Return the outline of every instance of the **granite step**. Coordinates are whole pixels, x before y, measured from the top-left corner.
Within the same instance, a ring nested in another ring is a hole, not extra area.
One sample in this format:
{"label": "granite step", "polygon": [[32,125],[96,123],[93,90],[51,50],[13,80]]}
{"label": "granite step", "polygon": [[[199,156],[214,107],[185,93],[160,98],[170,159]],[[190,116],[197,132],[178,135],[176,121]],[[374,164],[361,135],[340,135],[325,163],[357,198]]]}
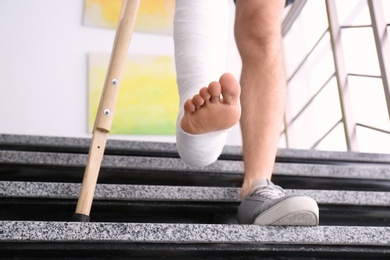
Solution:
{"label": "granite step", "polygon": [[[230,186],[239,187],[242,181],[243,165],[242,161],[220,160],[206,167],[201,168],[189,166],[177,158],[149,157],[141,156],[105,155],[99,176],[99,182],[107,183],[177,185],[212,186]],[[379,164],[326,164],[292,163],[279,162],[275,164],[273,181],[285,188],[352,190],[390,191],[390,172],[387,165]],[[0,180],[17,181],[31,181],[35,180],[65,182],[81,182],[87,160],[87,154],[23,151],[0,150]]]}
{"label": "granite step", "polygon": [[228,243],[246,244],[253,243],[273,244],[278,243],[289,244],[356,245],[379,246],[390,246],[390,227],[345,227],[341,226],[293,227],[280,227],[245,225],[212,225],[178,224],[106,223],[53,222],[4,221],[0,221],[3,230],[0,234],[0,241],[18,242],[16,241],[45,242],[51,241],[62,242],[70,241],[121,242],[146,243]]}
{"label": "granite step", "polygon": [[[183,257],[183,253],[187,253],[187,259],[191,259],[192,254],[201,249],[195,256],[213,256],[213,252],[219,259],[236,256],[244,257],[255,254],[259,256],[273,256],[330,257],[334,258],[373,257],[388,257],[390,253],[390,227],[354,227],[332,226],[304,227],[264,227],[248,225],[210,225],[188,224],[99,223],[50,222],[0,221],[3,230],[0,234],[0,252],[4,254],[23,255],[28,250],[30,257],[44,248],[47,255],[55,253],[63,257],[75,250],[74,244],[80,243],[84,245],[84,253],[88,252],[90,256],[96,256],[95,248],[100,253],[103,247],[106,252],[119,251],[122,257],[127,256],[149,257],[156,256],[155,251],[161,255],[161,245],[168,246],[170,256]],[[132,247],[133,251],[125,250]],[[203,249],[208,245],[208,251]]]}
{"label": "granite step", "polygon": [[[133,185],[107,184],[97,184],[94,197],[97,200],[136,201],[170,201],[193,202],[240,202],[240,188],[218,187],[202,187],[180,186]],[[81,184],[77,183],[55,183],[33,182],[18,182],[0,181],[0,197],[25,198],[60,199],[77,199],[79,194]],[[390,192],[373,192],[351,191],[317,190],[289,189],[285,189],[286,195],[295,195],[299,194],[309,196],[316,200],[319,204],[329,205],[383,206],[390,206]]]}
{"label": "granite step", "polygon": [[[84,153],[88,153],[91,138],[75,138],[63,137],[41,136],[19,135],[0,134],[0,150],[40,151],[45,152],[53,152]],[[345,164],[382,164],[386,165],[390,164],[390,154],[361,153],[312,150],[288,149],[279,149],[276,160],[280,162],[287,162],[325,164],[336,164],[340,163]],[[127,155],[157,157],[166,157],[179,158],[175,143],[116,140],[108,139],[105,152],[108,155]],[[238,146],[225,146],[220,159],[237,160],[242,160],[242,149]]]}
{"label": "granite step", "polygon": [[[243,174],[243,163],[240,161],[218,161],[206,167],[195,167],[186,164],[179,159],[173,158],[161,158],[134,156],[116,156],[108,155],[103,157],[102,168],[123,170],[121,169],[125,169],[167,171],[192,172],[205,172],[209,173],[216,172],[220,172],[232,174]],[[276,163],[274,173],[280,175],[343,178],[380,179],[386,180],[390,178],[389,166],[381,165],[327,165],[291,163]],[[53,166],[75,168],[81,168],[85,167],[87,160],[87,155],[83,154],[54,153],[40,152],[6,151],[0,150],[0,164],[22,165],[51,167]]]}
{"label": "granite step", "polygon": [[[138,185],[98,184],[95,193],[91,221],[137,222],[160,223],[187,223],[212,224],[237,223],[237,209],[240,203],[239,188],[221,187],[156,186],[152,185]],[[0,183],[0,205],[3,210],[0,214],[0,220],[27,220],[54,221],[70,221],[75,208],[81,184],[65,183],[16,182],[4,182]],[[287,189],[286,194],[300,194],[307,195],[313,198],[319,203],[320,211],[320,225],[390,226],[390,192],[333,191],[325,190],[293,190]]]}

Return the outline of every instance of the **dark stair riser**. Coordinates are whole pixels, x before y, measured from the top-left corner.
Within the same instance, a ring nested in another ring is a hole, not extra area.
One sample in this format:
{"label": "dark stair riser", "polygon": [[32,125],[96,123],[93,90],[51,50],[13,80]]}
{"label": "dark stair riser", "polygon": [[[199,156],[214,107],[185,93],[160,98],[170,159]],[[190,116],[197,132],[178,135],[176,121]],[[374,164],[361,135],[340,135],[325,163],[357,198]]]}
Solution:
{"label": "dark stair riser", "polygon": [[[96,222],[125,222],[148,223],[186,223],[209,224],[233,224],[237,223],[237,218],[236,214],[239,203],[183,202],[154,202],[140,201],[136,202],[116,201],[105,201],[95,200],[92,208],[91,221]],[[0,198],[0,220],[48,221],[71,221],[71,217],[76,207],[76,200],[44,199],[30,199]],[[390,207],[359,206],[331,205],[320,205],[320,225],[361,226],[390,226]]]}
{"label": "dark stair riser", "polygon": [[190,260],[195,259],[234,259],[238,260],[249,259],[325,259],[388,259],[390,255],[390,249],[382,247],[348,246],[329,246],[307,245],[275,245],[253,244],[220,244],[216,245],[200,244],[147,244],[125,243],[58,243],[54,242],[50,243],[18,243],[0,243],[0,253],[3,258],[12,259],[26,258],[43,259],[80,259],[81,256],[84,259],[157,259],[161,258]]}

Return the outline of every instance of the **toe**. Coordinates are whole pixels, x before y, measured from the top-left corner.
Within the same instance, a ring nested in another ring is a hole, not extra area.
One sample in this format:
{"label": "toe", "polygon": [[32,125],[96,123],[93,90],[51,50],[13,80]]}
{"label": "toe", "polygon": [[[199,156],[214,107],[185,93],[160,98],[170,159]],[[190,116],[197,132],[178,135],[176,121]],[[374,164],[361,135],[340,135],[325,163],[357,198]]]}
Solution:
{"label": "toe", "polygon": [[206,87],[202,88],[199,92],[200,96],[205,100],[210,100],[211,96],[211,95],[208,88]]}
{"label": "toe", "polygon": [[219,83],[220,81],[222,96],[223,94],[224,101],[228,103],[237,101],[240,94],[240,90],[241,90],[240,86],[238,82],[233,75],[229,73],[226,73],[221,76]]}
{"label": "toe", "polygon": [[195,112],[196,108],[195,104],[193,103],[192,99],[188,99],[185,103],[183,107],[184,107],[184,111],[187,113],[191,113]]}
{"label": "toe", "polygon": [[193,104],[197,107],[195,108],[197,108],[201,107],[204,103],[204,99],[202,98],[200,94],[196,94],[192,99]]}
{"label": "toe", "polygon": [[211,82],[208,87],[209,92],[211,96],[211,101],[220,101],[220,96],[222,92],[221,85],[219,82]]}

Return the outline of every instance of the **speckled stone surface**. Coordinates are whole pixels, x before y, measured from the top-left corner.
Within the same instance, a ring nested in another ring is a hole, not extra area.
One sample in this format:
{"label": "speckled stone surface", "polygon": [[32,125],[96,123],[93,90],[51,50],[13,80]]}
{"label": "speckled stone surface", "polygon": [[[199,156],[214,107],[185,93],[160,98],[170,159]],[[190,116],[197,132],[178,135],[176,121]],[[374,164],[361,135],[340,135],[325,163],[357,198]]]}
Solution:
{"label": "speckled stone surface", "polygon": [[78,138],[56,137],[43,136],[21,135],[16,135],[0,134],[0,145],[29,145],[33,146],[35,145],[58,146],[66,146],[73,147],[88,146],[90,142],[88,139],[82,138]]}
{"label": "speckled stone surface", "polygon": [[[312,150],[290,149],[278,149],[278,157],[291,158],[298,158],[330,160],[363,162],[372,163],[379,163],[390,164],[390,154],[361,153],[351,152],[342,152],[324,151]],[[70,147],[81,147],[88,148],[91,140],[87,138],[52,137],[46,136],[11,135],[7,134],[0,134],[0,145],[28,145],[32,146],[36,145]],[[160,152],[177,153],[176,146],[174,143],[150,142],[130,141],[109,139],[106,147],[112,149],[140,151],[149,151]],[[222,154],[240,156],[242,153],[242,148],[238,146],[225,146]]]}
{"label": "speckled stone surface", "polygon": [[356,227],[334,226],[302,227],[264,227],[249,225],[220,225],[178,224],[151,224],[117,223],[88,223],[66,222],[44,222],[0,221],[1,230],[0,235],[0,241],[5,242],[25,241],[32,242],[59,242],[88,241],[101,242],[156,243],[248,243],[271,244],[310,244],[333,245],[365,245],[390,246],[390,227]]}
{"label": "speckled stone surface", "polygon": [[[94,198],[98,200],[115,200],[138,201],[191,201],[214,202],[240,202],[240,188],[200,187],[174,186],[123,185],[105,184],[98,184],[96,188]],[[24,182],[14,182],[2,181],[0,184],[0,197],[28,198],[49,198],[72,199],[78,199],[81,184],[65,183]],[[373,192],[351,191],[307,190],[286,190],[286,194],[295,194],[306,195],[311,197],[321,204],[346,205],[373,206],[390,206],[390,192]]]}
{"label": "speckled stone surface", "polygon": [[[102,167],[120,169],[141,169],[171,171],[184,171],[209,173],[214,172],[222,172],[226,174],[243,174],[243,163],[240,161],[226,161],[220,160],[206,167],[193,167],[186,164],[179,159],[175,158],[159,158],[131,156],[118,156],[108,155],[103,158]],[[310,164],[288,163],[275,163],[274,173],[279,175],[300,176],[328,177],[341,178],[361,178],[390,180],[390,175],[389,166],[377,165],[332,165]],[[52,153],[38,152],[4,151],[0,151],[0,163],[54,166],[85,167],[87,160],[87,154]]]}
{"label": "speckled stone surface", "polygon": [[[89,148],[91,140],[90,138],[80,138],[58,137],[38,136],[18,135],[14,135],[0,134],[0,145],[20,145],[56,147],[79,148]],[[175,143],[151,142],[131,141],[119,140],[115,140],[109,139],[107,142],[106,148],[123,150],[142,151],[166,152],[173,153],[177,153],[176,147]]]}
{"label": "speckled stone surface", "polygon": [[[159,158],[130,156],[117,156],[107,155],[109,156],[104,156],[101,167],[120,169],[142,169],[159,170],[182,171],[213,172],[242,173],[243,169],[242,162],[236,161],[218,161],[209,166],[200,168],[187,165],[179,159],[173,158]],[[26,164],[31,165],[67,166],[72,167],[85,167],[87,160],[87,154],[81,154],[56,153],[34,152],[5,151],[0,151],[0,163]]]}
{"label": "speckled stone surface", "polygon": [[337,178],[346,178],[369,179],[377,179],[390,180],[390,175],[389,166],[371,165],[332,165],[310,164],[286,163],[276,163],[274,169],[274,173],[279,175],[298,176],[328,177]]}
{"label": "speckled stone surface", "polygon": [[312,159],[316,159],[342,161],[346,161],[366,163],[377,163],[390,164],[390,154],[367,153],[353,152],[324,151],[316,150],[289,149],[279,149],[277,155],[277,156],[287,158],[293,158],[300,159],[298,158]]}

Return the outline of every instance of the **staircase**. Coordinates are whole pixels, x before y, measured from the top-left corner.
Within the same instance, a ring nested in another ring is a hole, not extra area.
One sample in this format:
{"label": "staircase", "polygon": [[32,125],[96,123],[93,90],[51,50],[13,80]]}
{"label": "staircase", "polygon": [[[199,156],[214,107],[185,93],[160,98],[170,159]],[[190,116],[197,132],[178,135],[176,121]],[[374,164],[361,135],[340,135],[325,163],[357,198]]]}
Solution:
{"label": "staircase", "polygon": [[107,144],[91,214],[91,222],[83,223],[70,221],[75,209],[87,158],[90,139],[8,135],[0,135],[0,258],[11,259],[29,258],[72,259],[83,257],[89,259],[152,259],[156,258],[201,259],[300,259],[304,258],[323,259],[390,259],[390,155],[295,150],[281,149],[278,153],[273,182],[283,187],[288,194],[307,194],[318,201],[320,209],[320,227],[263,227],[237,224],[236,212],[239,204],[239,188],[242,181],[243,167],[240,148],[226,146],[218,162],[204,168],[190,167],[180,161],[174,144],[109,140]]}

